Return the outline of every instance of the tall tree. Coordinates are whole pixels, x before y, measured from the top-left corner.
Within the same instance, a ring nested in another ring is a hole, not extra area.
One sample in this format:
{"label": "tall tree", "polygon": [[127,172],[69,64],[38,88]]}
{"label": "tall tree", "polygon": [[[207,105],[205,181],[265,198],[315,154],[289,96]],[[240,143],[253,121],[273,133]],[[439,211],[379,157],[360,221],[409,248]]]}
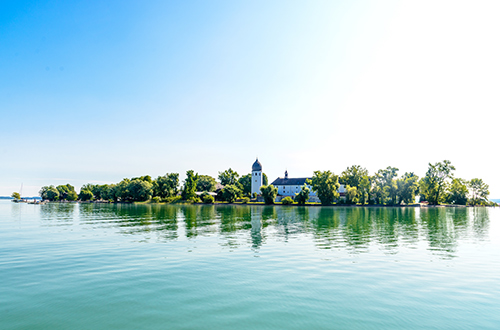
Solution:
{"label": "tall tree", "polygon": [[443,201],[446,194],[446,189],[449,182],[453,176],[452,172],[455,168],[448,159],[442,162],[438,162],[434,164],[429,163],[429,167],[424,178],[420,182],[420,187],[423,197],[430,203],[428,204],[436,205]]}
{"label": "tall tree", "polygon": [[233,171],[230,167],[229,169],[222,172],[219,172],[218,178],[222,185],[230,185],[228,184],[236,185],[239,177],[239,174],[235,171]]}
{"label": "tall tree", "polygon": [[453,178],[453,179],[449,188],[449,191],[446,197],[446,202],[452,204],[463,205],[467,205],[467,197],[469,192],[467,186],[468,182],[462,179],[458,178]]}
{"label": "tall tree", "polygon": [[411,172],[410,173],[406,172],[402,178],[396,180],[397,186],[398,204],[401,204],[402,201],[406,204],[411,204],[415,202],[415,196],[418,191],[418,176]]}
{"label": "tall tree", "polygon": [[184,185],[182,193],[182,199],[185,200],[191,200],[195,198],[196,196],[196,188],[197,182],[199,177],[197,173],[195,174],[193,170],[188,170],[186,173],[187,176],[184,182]]}
{"label": "tall tree", "polygon": [[316,193],[318,197],[323,205],[331,205],[335,199],[339,197],[338,189],[340,185],[338,181],[338,176],[334,174],[330,171],[314,171],[314,174],[311,180],[308,180],[308,184],[310,184],[312,188]]}
{"label": "tall tree", "polygon": [[349,167],[344,171],[342,173],[339,179],[340,182],[346,185],[348,185],[352,187],[356,187],[358,190],[361,185],[363,178],[368,176],[368,172],[366,168],[364,168],[359,165],[354,165],[350,167]]}
{"label": "tall tree", "polygon": [[252,174],[250,173],[240,177],[238,180],[238,182],[241,188],[243,194],[247,196],[250,196],[251,192],[251,186]]}
{"label": "tall tree", "polygon": [[154,195],[163,198],[171,197],[176,196],[178,192],[179,180],[179,173],[167,173],[163,176],[160,176],[155,180],[153,182]]}
{"label": "tall tree", "polygon": [[397,173],[400,169],[389,166],[385,169],[381,169],[375,174],[374,179],[374,186],[373,191],[378,204],[390,204],[394,205],[397,204],[397,185],[396,181]]}
{"label": "tall tree", "polygon": [[132,201],[145,201],[150,199],[152,195],[153,191],[153,184],[149,180],[145,180],[137,178],[130,181],[127,186],[128,195]]}
{"label": "tall tree", "polygon": [[482,179],[474,178],[470,180],[469,185],[470,201],[471,205],[480,205],[484,204],[488,201],[489,189],[489,185],[485,184]]}
{"label": "tall tree", "polygon": [[199,178],[197,184],[196,190],[200,192],[206,191],[209,192],[214,192],[216,188],[216,179],[208,175],[199,175]]}
{"label": "tall tree", "polygon": [[21,197],[20,193],[16,192],[13,192],[11,196],[13,198],[16,200],[20,200],[21,198]]}

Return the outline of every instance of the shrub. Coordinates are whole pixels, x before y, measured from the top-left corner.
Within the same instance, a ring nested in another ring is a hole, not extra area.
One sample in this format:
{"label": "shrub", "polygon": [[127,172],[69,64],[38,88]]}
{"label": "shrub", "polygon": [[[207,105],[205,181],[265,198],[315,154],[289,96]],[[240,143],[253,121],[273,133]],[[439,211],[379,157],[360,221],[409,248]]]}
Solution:
{"label": "shrub", "polygon": [[161,199],[159,196],[156,196],[152,198],[152,202],[155,203],[160,203]]}
{"label": "shrub", "polygon": [[213,204],[214,202],[214,197],[208,194],[204,195],[203,196],[203,202],[207,204]]}
{"label": "shrub", "polygon": [[246,197],[244,197],[244,199],[243,197],[241,201],[242,203],[243,204],[248,204],[246,203],[250,202],[250,198]]}
{"label": "shrub", "polygon": [[266,185],[260,187],[261,192],[265,202],[265,204],[274,204],[278,191],[278,189],[271,184],[272,185],[264,186]]}
{"label": "shrub", "polygon": [[293,204],[294,201],[293,200],[291,197],[288,196],[286,197],[281,200],[282,205],[288,205]]}

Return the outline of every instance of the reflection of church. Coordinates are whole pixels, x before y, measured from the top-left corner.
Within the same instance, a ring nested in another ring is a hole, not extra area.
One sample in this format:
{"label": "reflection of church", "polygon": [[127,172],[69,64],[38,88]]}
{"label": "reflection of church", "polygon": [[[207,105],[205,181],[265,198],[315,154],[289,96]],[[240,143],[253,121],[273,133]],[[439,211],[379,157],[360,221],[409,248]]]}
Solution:
{"label": "reflection of church", "polygon": [[[279,196],[289,196],[293,197],[300,192],[303,185],[305,184],[310,190],[309,196],[316,196],[316,193],[312,189],[312,187],[306,181],[311,177],[295,178],[289,178],[287,170],[285,172],[285,177],[275,179],[271,184],[277,188]],[[252,184],[251,189],[252,195],[255,191],[255,193],[260,194],[260,188],[262,185],[262,167],[261,163],[257,159],[252,166]],[[341,185],[338,191],[341,196],[345,194],[345,189],[344,185]]]}

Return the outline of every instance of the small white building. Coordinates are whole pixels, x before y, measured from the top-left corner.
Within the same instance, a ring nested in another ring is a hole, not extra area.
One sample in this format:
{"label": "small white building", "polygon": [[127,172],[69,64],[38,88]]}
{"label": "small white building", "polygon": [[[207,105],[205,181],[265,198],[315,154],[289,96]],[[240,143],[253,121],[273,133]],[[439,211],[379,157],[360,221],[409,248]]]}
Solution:
{"label": "small white building", "polygon": [[271,183],[274,186],[278,189],[278,195],[283,196],[294,196],[301,191],[303,185],[305,184],[310,190],[309,196],[316,196],[316,193],[313,191],[311,185],[307,184],[307,180],[312,178],[288,178],[288,173],[289,172],[285,171],[285,178],[278,178]]}

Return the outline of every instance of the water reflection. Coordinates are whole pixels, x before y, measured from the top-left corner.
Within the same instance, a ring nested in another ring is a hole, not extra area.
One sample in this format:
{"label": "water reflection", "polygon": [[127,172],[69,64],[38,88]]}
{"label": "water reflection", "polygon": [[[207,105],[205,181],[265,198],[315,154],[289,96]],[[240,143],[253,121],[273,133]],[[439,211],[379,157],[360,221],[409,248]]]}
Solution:
{"label": "water reflection", "polygon": [[183,239],[191,240],[201,236],[217,236],[221,245],[233,249],[248,246],[256,251],[270,239],[288,242],[303,237],[311,238],[318,249],[339,249],[354,253],[365,253],[376,248],[388,254],[398,253],[402,248],[416,248],[425,241],[428,250],[442,258],[452,258],[456,256],[460,240],[483,240],[488,239],[490,208],[403,208],[377,207],[369,208],[252,206],[176,205],[91,204],[51,203],[40,207],[41,219],[49,225],[74,224],[76,218],[84,225],[92,229],[106,228],[119,228],[120,233],[130,235],[154,236],[157,240],[164,241]]}

